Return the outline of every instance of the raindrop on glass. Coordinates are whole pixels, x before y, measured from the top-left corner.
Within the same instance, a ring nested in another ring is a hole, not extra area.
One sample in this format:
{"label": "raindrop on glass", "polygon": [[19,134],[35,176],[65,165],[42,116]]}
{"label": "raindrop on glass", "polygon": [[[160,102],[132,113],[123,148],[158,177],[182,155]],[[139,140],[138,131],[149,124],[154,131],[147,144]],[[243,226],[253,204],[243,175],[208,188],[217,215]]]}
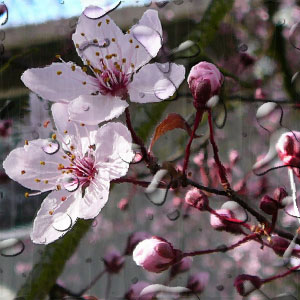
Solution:
{"label": "raindrop on glass", "polygon": [[8,257],[12,257],[20,255],[23,251],[24,251],[25,247],[24,243],[20,240],[13,238],[9,239],[8,239],[1,241],[0,242],[0,252],[1,256]]}
{"label": "raindrop on glass", "polygon": [[0,31],[0,41],[4,41],[5,39],[5,31],[1,30]]}
{"label": "raindrop on glass", "polygon": [[171,63],[167,62],[168,63],[161,63],[163,64],[157,63],[156,64],[156,65],[161,72],[164,73],[170,73]]}
{"label": "raindrop on glass", "polygon": [[64,176],[62,180],[63,181],[63,185],[66,190],[70,192],[73,192],[78,189],[80,182],[78,178],[74,175],[72,175],[68,174]]}
{"label": "raindrop on glass", "polygon": [[151,57],[155,57],[157,54],[162,45],[162,39],[159,33],[153,29],[147,26],[143,25],[137,25],[133,27],[132,32],[133,36],[144,48],[149,54]]}
{"label": "raindrop on glass", "polygon": [[90,109],[89,105],[85,104],[82,106],[82,108],[84,111],[88,111]]}
{"label": "raindrop on glass", "polygon": [[167,99],[173,95],[176,91],[176,87],[171,80],[167,79],[168,78],[164,78],[157,81],[154,86],[154,93],[157,98],[161,100],[163,100]]}
{"label": "raindrop on glass", "polygon": [[296,72],[292,77],[291,82],[293,85],[296,80],[300,72]]}
{"label": "raindrop on glass", "polygon": [[247,45],[243,43],[244,44],[240,44],[238,48],[239,51],[242,52],[246,52],[248,50],[248,46]]}
{"label": "raindrop on glass", "polygon": [[141,92],[140,91],[139,96],[140,98],[144,98],[145,97],[145,93]]}
{"label": "raindrop on glass", "polygon": [[7,6],[3,3],[1,3],[0,6],[0,25],[3,25],[7,23],[8,19],[8,10]]}
{"label": "raindrop on glass", "polygon": [[44,141],[44,145],[42,146],[42,150],[47,154],[51,155],[56,153],[56,151],[57,153],[60,147],[59,143],[56,140],[50,139]]}
{"label": "raindrop on glass", "polygon": [[162,8],[166,6],[169,2],[170,1],[159,1],[155,2],[155,3],[158,8]]}
{"label": "raindrop on glass", "polygon": [[64,213],[57,213],[55,217],[55,220],[53,224],[52,225],[55,230],[60,232],[64,232],[69,230],[73,226],[73,222],[71,217],[68,214]]}
{"label": "raindrop on glass", "polygon": [[170,221],[174,221],[178,219],[180,217],[180,213],[178,209],[175,210],[167,214],[167,216]]}
{"label": "raindrop on glass", "polygon": [[277,103],[273,102],[269,102],[265,103],[259,107],[256,114],[256,118],[262,118],[267,116],[277,107]]}
{"label": "raindrop on glass", "polygon": [[92,19],[98,19],[104,16],[117,8],[121,3],[121,1],[117,1],[113,3],[102,8],[97,6],[89,6],[86,8],[85,8],[84,12],[83,12],[86,17]]}
{"label": "raindrop on glass", "polygon": [[223,291],[224,290],[224,286],[223,285],[220,285],[216,286],[216,289],[219,291]]}

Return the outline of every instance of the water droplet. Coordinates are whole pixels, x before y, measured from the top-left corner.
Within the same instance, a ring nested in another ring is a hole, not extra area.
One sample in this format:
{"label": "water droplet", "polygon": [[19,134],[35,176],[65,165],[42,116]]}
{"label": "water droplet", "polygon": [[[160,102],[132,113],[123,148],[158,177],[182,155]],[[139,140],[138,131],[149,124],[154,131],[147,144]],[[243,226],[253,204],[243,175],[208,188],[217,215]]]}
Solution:
{"label": "water droplet", "polygon": [[296,72],[292,77],[291,82],[293,85],[296,80],[300,72]]}
{"label": "water droplet", "polygon": [[63,178],[62,180],[64,188],[68,191],[71,192],[73,192],[77,190],[80,184],[79,178],[72,174],[66,174]]}
{"label": "water droplet", "polygon": [[54,154],[59,151],[60,146],[58,142],[56,140],[48,139],[49,140],[44,140],[44,145],[42,146],[42,150],[47,154],[51,155]]}
{"label": "water droplet", "polygon": [[161,72],[164,73],[170,73],[171,69],[170,71],[171,67],[171,63],[167,62],[168,63],[156,63],[156,65]]}
{"label": "water droplet", "polygon": [[162,38],[159,33],[152,28],[148,27],[144,25],[137,25],[133,27],[132,32],[133,36],[144,48],[149,54],[151,57],[155,57],[157,54],[162,45]]}
{"label": "water droplet", "polygon": [[145,97],[145,93],[141,92],[140,91],[139,96],[140,98],[144,98]]}
{"label": "water droplet", "polygon": [[20,255],[23,251],[24,251],[25,247],[24,243],[20,240],[13,238],[9,239],[8,239],[1,241],[0,242],[0,252],[1,256],[8,257],[12,257]]}
{"label": "water droplet", "polygon": [[238,50],[241,52],[246,52],[248,50],[248,46],[245,44],[243,43],[238,46]]}
{"label": "water droplet", "polygon": [[256,118],[262,118],[267,116],[276,109],[277,105],[277,103],[273,102],[268,102],[266,103],[265,103],[259,107],[256,114]]}
{"label": "water droplet", "polygon": [[158,8],[162,8],[166,6],[169,2],[170,1],[159,1],[155,2],[155,3]]}
{"label": "water droplet", "polygon": [[5,39],[5,31],[1,30],[0,31],[0,41],[4,41]]}
{"label": "water droplet", "polygon": [[227,209],[233,212],[234,214],[234,218],[239,220],[241,223],[246,222],[248,221],[248,217],[249,218],[247,213],[246,210],[237,203],[233,201],[226,201],[221,207],[221,209]]}
{"label": "water droplet", "polygon": [[105,48],[109,47],[110,43],[110,40],[106,38],[107,39],[104,39],[95,43],[95,41],[94,39],[89,41],[85,41],[79,46],[78,50],[81,52],[85,51],[87,48],[92,47]]}
{"label": "water droplet", "polygon": [[0,25],[3,25],[7,23],[8,19],[8,10],[7,6],[3,3],[1,4],[0,5]]}
{"label": "water droplet", "polygon": [[294,24],[291,28],[289,32],[289,41],[292,45],[295,48],[299,50],[300,50],[300,22]]}
{"label": "water droplet", "polygon": [[96,6],[89,6],[86,8],[85,8],[83,13],[87,18],[94,19],[98,19],[106,15],[117,8],[121,3],[121,1],[118,1],[103,7],[103,8]]}
{"label": "water droplet", "polygon": [[167,216],[170,221],[174,221],[178,219],[180,216],[180,211],[177,209],[167,214]]}
{"label": "water droplet", "polygon": [[216,286],[216,289],[219,291],[223,291],[224,290],[224,286],[223,285],[220,285]]}
{"label": "water droplet", "polygon": [[90,109],[89,105],[85,104],[82,106],[82,108],[84,111],[88,111]]}
{"label": "water droplet", "polygon": [[216,96],[211,97],[206,104],[207,107],[212,108],[216,106],[218,104],[219,100],[220,100],[218,95],[214,95]]}
{"label": "water droplet", "polygon": [[167,79],[168,78],[164,78],[157,81],[154,86],[154,93],[157,98],[161,100],[163,100],[167,99],[173,95],[176,91],[176,87],[171,80]]}
{"label": "water droplet", "polygon": [[73,223],[72,219],[69,214],[63,213],[57,213],[55,216],[55,220],[53,224],[52,225],[55,230],[61,232],[65,232],[69,230],[70,230],[73,225]]}

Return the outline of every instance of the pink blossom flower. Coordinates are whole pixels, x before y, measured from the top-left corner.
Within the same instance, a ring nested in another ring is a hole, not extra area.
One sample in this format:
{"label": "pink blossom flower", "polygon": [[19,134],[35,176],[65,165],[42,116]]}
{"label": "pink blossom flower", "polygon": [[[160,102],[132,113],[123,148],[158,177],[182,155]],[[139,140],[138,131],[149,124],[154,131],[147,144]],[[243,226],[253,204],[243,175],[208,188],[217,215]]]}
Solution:
{"label": "pink blossom flower", "polygon": [[188,77],[188,83],[194,98],[194,106],[197,108],[205,107],[208,100],[213,96],[218,94],[222,85],[224,79],[218,68],[213,64],[203,61],[192,67],[192,68]]}
{"label": "pink blossom flower", "polygon": [[141,266],[148,271],[151,272],[159,273],[169,268],[175,261],[178,257],[179,254],[167,240],[155,236],[148,239],[143,240],[137,245],[133,252],[133,259],[137,265]]}
{"label": "pink blossom flower", "polygon": [[[185,77],[185,70],[183,66],[172,63],[161,64],[157,63],[147,64],[158,52],[162,45],[162,29],[157,10],[147,10],[138,23],[131,28],[126,34],[106,15],[99,19],[92,19],[83,14],[79,18],[76,31],[73,35],[73,40],[78,53],[86,67],[81,68],[70,62],[54,63],[44,68],[36,68],[25,71],[21,78],[26,86],[45,99],[66,104],[71,120],[91,125],[110,120],[121,115],[128,105],[125,100],[130,99],[134,102],[142,103],[159,102],[168,98],[173,95]],[[86,74],[89,67],[90,71],[94,76]]]}
{"label": "pink blossom flower", "polygon": [[[96,130],[90,131],[84,136],[76,135],[63,134],[60,130],[50,139],[39,139],[25,142],[25,146],[13,150],[4,161],[3,166],[9,177],[18,182],[28,189],[37,190],[41,192],[50,192],[43,202],[34,221],[31,237],[34,243],[47,244],[56,240],[70,230],[78,218],[89,219],[96,217],[108,200],[110,181],[123,176],[127,173],[130,162],[134,155],[131,149],[131,137],[127,128],[122,123],[109,123]],[[56,127],[61,128],[61,123]],[[58,116],[54,114],[54,120]],[[24,196],[30,196],[27,192]]]}

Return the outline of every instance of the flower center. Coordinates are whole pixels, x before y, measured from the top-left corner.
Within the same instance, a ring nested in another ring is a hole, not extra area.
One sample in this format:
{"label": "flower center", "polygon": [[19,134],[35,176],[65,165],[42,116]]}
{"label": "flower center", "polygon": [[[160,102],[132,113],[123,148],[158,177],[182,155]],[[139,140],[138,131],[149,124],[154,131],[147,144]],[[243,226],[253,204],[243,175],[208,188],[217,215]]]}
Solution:
{"label": "flower center", "polygon": [[78,178],[80,186],[81,185],[85,185],[90,184],[90,181],[92,181],[97,173],[97,171],[94,164],[95,160],[93,156],[86,156],[81,158],[77,157],[73,160],[73,165],[71,169],[73,170],[73,175],[74,175]]}

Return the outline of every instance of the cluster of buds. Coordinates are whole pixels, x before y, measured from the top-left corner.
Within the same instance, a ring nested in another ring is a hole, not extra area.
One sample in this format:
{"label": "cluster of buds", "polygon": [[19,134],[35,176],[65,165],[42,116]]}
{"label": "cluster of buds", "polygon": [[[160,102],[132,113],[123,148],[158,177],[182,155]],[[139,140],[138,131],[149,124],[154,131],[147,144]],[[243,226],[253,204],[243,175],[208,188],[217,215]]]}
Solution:
{"label": "cluster of buds", "polygon": [[188,77],[188,83],[194,99],[194,105],[197,110],[201,109],[205,109],[208,101],[214,96],[218,95],[224,80],[223,76],[217,67],[213,64],[204,61],[199,63],[192,68]]}
{"label": "cluster of buds", "polygon": [[260,201],[260,209],[264,212],[269,215],[273,215],[273,214],[277,213],[278,209],[280,209],[284,208],[284,204],[282,201],[284,198],[288,196],[288,195],[285,189],[283,188],[276,188],[273,194],[273,197],[271,197],[267,195],[263,196],[261,200]]}

